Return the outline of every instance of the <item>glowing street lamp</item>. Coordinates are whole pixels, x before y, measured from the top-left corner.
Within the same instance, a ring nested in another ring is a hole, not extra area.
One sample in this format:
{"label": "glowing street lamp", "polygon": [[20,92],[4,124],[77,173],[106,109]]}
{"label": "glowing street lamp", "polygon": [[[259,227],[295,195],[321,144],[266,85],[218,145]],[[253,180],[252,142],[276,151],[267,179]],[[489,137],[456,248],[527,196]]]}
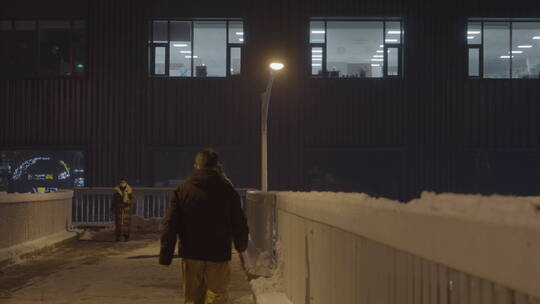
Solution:
{"label": "glowing street lamp", "polygon": [[284,64],[280,62],[273,62],[269,65],[270,69],[270,77],[268,81],[266,91],[262,93],[261,98],[262,102],[261,111],[261,191],[268,191],[268,162],[267,139],[268,111],[271,94],[272,87],[274,79],[278,72],[284,68]]}
{"label": "glowing street lamp", "polygon": [[284,64],[279,62],[274,62],[269,65],[269,66],[272,70],[277,71],[281,70],[282,68],[283,70]]}

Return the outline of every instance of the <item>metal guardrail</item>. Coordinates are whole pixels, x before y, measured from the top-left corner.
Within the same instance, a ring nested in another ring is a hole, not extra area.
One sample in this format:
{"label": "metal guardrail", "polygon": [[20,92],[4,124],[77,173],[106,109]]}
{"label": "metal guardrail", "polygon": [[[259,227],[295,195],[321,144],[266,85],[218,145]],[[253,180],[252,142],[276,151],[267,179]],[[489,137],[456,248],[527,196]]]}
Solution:
{"label": "metal guardrail", "polygon": [[[114,215],[111,211],[112,202],[113,188],[105,187],[93,187],[89,188],[74,188],[72,221],[74,226],[101,225],[111,225],[114,221]],[[134,197],[133,214],[146,219],[158,219],[164,217],[166,210],[169,206],[169,196],[172,192],[174,188],[140,187],[133,187],[133,193]],[[246,193],[249,189],[241,189],[237,189],[244,203]]]}

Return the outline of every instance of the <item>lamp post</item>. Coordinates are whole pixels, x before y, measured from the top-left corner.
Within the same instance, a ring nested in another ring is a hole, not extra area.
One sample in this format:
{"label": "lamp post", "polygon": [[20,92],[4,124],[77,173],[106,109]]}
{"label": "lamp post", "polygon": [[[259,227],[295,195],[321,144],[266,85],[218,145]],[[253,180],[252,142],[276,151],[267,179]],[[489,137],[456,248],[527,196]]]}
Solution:
{"label": "lamp post", "polygon": [[268,189],[268,155],[267,136],[268,114],[269,105],[271,94],[272,87],[274,79],[278,72],[284,67],[284,63],[274,62],[269,65],[270,69],[270,77],[267,84],[266,90],[262,93],[261,98],[262,102],[261,111],[261,190],[266,192]]}

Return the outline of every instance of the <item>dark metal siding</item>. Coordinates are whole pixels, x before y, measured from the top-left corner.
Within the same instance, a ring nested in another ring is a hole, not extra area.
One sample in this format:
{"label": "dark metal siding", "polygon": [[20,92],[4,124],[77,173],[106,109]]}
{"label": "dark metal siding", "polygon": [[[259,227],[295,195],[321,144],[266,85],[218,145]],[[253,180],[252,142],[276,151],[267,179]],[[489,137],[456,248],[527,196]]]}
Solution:
{"label": "dark metal siding", "polygon": [[[399,195],[380,185],[361,187],[362,191],[406,199],[424,190],[462,192],[480,191],[464,179],[476,171],[474,158],[485,151],[516,151],[515,155],[539,147],[538,121],[539,80],[470,80],[466,78],[466,49],[463,37],[467,17],[540,17],[540,3],[535,0],[499,1],[358,0],[322,1],[246,1],[93,0],[78,7],[64,7],[66,18],[74,10],[87,12],[89,24],[89,70],[87,79],[51,80],[0,80],[0,146],[79,145],[88,147],[89,182],[96,187],[110,185],[122,174],[140,184],[146,183],[146,151],[153,146],[192,147],[196,146],[235,147],[243,157],[239,186],[257,187],[258,183],[259,137],[259,100],[267,79],[266,64],[270,58],[284,58],[287,68],[275,83],[270,110],[270,186],[275,189],[310,189],[306,159],[324,150],[327,157],[343,157],[341,152],[349,150],[365,164],[377,150],[399,159],[398,164],[386,170],[385,175],[399,177]],[[244,58],[247,68],[242,77],[231,79],[161,79],[147,77],[146,22],[150,16],[245,17],[247,43]],[[404,79],[310,79],[307,46],[308,20],[310,16],[331,16],[402,17],[405,25],[404,60]],[[38,9],[11,8],[0,13],[0,17],[34,18],[40,14]],[[375,165],[362,168],[351,166],[363,180],[378,169]],[[57,19],[63,15],[52,9]]]}

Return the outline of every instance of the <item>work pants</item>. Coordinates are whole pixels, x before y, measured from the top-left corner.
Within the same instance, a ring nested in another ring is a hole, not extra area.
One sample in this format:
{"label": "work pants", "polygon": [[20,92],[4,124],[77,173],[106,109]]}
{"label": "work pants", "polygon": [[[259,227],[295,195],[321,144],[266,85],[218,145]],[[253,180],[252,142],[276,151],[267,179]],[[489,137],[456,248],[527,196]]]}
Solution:
{"label": "work pants", "polygon": [[228,292],[228,288],[230,280],[230,271],[229,262],[213,262],[200,260],[182,259],[182,266],[183,278],[184,286],[185,304],[224,304],[228,303],[229,297]]}

